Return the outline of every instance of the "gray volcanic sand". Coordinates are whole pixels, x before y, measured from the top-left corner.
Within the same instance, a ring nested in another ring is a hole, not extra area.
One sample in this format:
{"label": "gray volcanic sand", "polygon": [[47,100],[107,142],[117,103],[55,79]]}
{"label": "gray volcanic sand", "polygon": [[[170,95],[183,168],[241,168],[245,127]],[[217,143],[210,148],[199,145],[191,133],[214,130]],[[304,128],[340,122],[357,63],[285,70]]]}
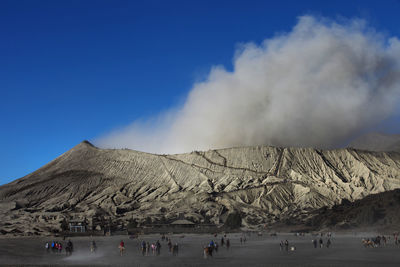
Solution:
{"label": "gray volcanic sand", "polygon": [[[395,246],[392,237],[385,247],[373,248],[364,248],[361,243],[362,237],[370,237],[374,235],[333,235],[331,248],[314,249],[311,241],[313,238],[310,234],[303,237],[297,237],[292,234],[279,234],[275,237],[265,235],[260,237],[253,234],[247,237],[246,244],[241,245],[239,239],[242,234],[228,234],[231,244],[230,251],[221,246],[213,258],[203,259],[202,248],[213,239],[220,243],[221,234],[215,238],[211,235],[200,235],[188,234],[183,238],[178,235],[172,235],[172,241],[179,243],[179,256],[173,257],[168,251],[167,243],[161,241],[161,235],[150,235],[142,236],[137,239],[130,239],[126,236],[94,237],[98,247],[97,253],[89,253],[91,237],[81,237],[71,238],[74,245],[74,252],[72,256],[65,256],[65,249],[62,254],[45,252],[44,245],[46,241],[52,242],[52,238],[20,238],[0,239],[0,265],[102,265],[125,266],[267,266],[394,266],[400,266],[400,246]],[[150,242],[155,242],[158,238],[162,245],[160,256],[142,256],[140,252],[140,242],[143,239]],[[279,250],[279,241],[289,239],[290,245],[296,245],[297,250],[287,252]],[[124,256],[119,256],[118,246],[121,239],[125,241],[126,251]],[[63,243],[64,248],[68,239],[64,240],[53,238]]]}

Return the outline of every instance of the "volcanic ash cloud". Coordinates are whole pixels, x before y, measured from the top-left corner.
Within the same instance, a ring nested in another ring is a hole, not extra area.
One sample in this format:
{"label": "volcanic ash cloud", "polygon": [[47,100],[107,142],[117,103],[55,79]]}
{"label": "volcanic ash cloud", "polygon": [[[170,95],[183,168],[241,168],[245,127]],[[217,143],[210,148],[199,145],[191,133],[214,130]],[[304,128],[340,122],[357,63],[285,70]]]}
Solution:
{"label": "volcanic ash cloud", "polygon": [[400,43],[398,38],[389,38],[369,27],[361,20],[352,20],[340,23],[310,16],[299,17],[297,25],[290,32],[267,39],[260,45],[252,43],[241,45],[234,57],[232,73],[219,66],[212,68],[206,80],[202,82],[194,84],[184,104],[154,118],[135,122],[123,129],[117,130],[98,139],[95,143],[102,147],[129,148],[150,152],[163,153],[173,153],[248,145],[305,146],[325,148],[333,147],[366,128],[370,127],[388,117],[399,103],[400,81]]}

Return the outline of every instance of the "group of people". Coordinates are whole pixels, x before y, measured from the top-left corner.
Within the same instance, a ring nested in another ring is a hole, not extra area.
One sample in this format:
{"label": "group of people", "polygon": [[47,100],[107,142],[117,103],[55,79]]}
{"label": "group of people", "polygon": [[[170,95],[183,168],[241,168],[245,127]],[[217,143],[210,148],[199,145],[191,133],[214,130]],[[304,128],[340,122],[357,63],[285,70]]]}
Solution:
{"label": "group of people", "polygon": [[[63,247],[62,243],[57,241],[52,241],[51,243],[47,242],[45,244],[45,248],[47,253],[51,252],[50,251],[54,253],[62,253]],[[72,240],[69,240],[65,248],[66,254],[68,256],[72,254],[73,250],[73,245],[71,241]]]}
{"label": "group of people", "polygon": [[148,256],[151,250],[153,255],[160,255],[161,251],[161,244],[159,240],[157,240],[157,242],[150,244],[149,242],[145,242],[144,239],[141,243],[141,251],[143,256]]}
{"label": "group of people", "polygon": [[230,246],[230,242],[229,238],[226,237],[226,235],[225,233],[223,237],[221,237],[221,241],[220,244],[221,242],[221,247],[227,246],[226,247],[229,251]]}
{"label": "group of people", "polygon": [[[362,239],[362,243],[364,247],[372,247],[372,248],[384,246],[390,241],[390,234],[389,236],[381,235],[383,236],[378,235],[378,236],[371,238],[364,238]],[[394,243],[395,245],[399,245],[398,237],[398,233],[394,233],[393,236]]]}
{"label": "group of people", "polygon": [[172,243],[171,239],[168,239],[168,243],[167,243],[169,250],[170,254],[171,252],[173,256],[178,256],[178,249],[179,251],[178,243],[172,244]]}
{"label": "group of people", "polygon": [[218,252],[218,243],[213,240],[211,240],[209,244],[203,248],[203,254],[205,259],[209,258],[207,257],[212,257],[213,255],[213,251]]}
{"label": "group of people", "polygon": [[284,251],[288,252],[289,250],[289,241],[286,239],[285,241],[281,240],[280,245],[280,251]]}
{"label": "group of people", "polygon": [[[208,245],[203,247],[203,257],[206,259],[213,256],[213,254],[214,250],[217,254],[219,247],[218,242],[211,240],[209,244]],[[230,242],[229,238],[226,237],[226,234],[222,237],[220,243],[222,248],[223,247],[225,246],[228,251],[230,247]],[[241,237],[241,242],[243,242],[243,240]],[[215,235],[214,235],[215,237],[217,236]]]}
{"label": "group of people", "polygon": [[[324,242],[321,236],[318,241],[317,238],[313,239],[312,241],[314,248],[317,248],[319,243],[319,247],[322,248],[323,248],[324,244]],[[331,243],[331,239],[329,236],[326,243],[326,247],[328,248],[330,247],[332,242]]]}
{"label": "group of people", "polygon": [[[161,248],[162,246],[160,241],[158,239],[156,242],[149,244],[151,243],[144,241],[146,240],[142,240],[140,243],[140,250],[142,255],[145,256],[149,256],[151,252],[151,254],[157,256],[161,254]],[[163,241],[167,242],[168,250],[174,256],[178,256],[179,249],[179,245],[176,242],[173,244],[171,239],[163,235],[162,238]],[[125,251],[125,244],[123,240],[122,239],[119,245],[120,255],[123,256]]]}
{"label": "group of people", "polygon": [[[166,241],[167,242],[168,250],[174,256],[178,256],[179,248],[179,246],[177,242],[173,243],[170,237],[166,236],[163,233],[162,237],[162,241]],[[184,238],[184,236],[181,236],[181,238]]]}
{"label": "group of people", "polygon": [[51,252],[55,253],[61,253],[63,247],[61,242],[54,241],[50,242],[52,243],[46,242],[45,247],[47,253],[49,253],[51,249]]}
{"label": "group of people", "polygon": [[[324,241],[323,239],[324,233],[319,233],[321,234],[314,234],[315,238],[313,238],[311,242],[312,242],[314,248],[323,248],[324,246]],[[289,250],[291,251],[295,251],[296,249],[296,247],[294,245],[290,246],[289,243],[290,242],[286,239],[284,242],[282,239],[279,245],[280,247],[280,251],[284,251],[288,252]],[[332,234],[331,232],[330,232],[326,234],[327,241],[326,239],[326,248],[328,248],[331,246],[332,242],[331,240]],[[295,236],[299,237],[303,237],[306,235],[303,233],[296,233]],[[319,239],[318,237],[319,235]]]}
{"label": "group of people", "polygon": [[[159,256],[161,252],[161,244],[159,240],[153,243],[146,242],[144,239],[140,243],[140,251],[143,256],[149,256],[150,254]],[[174,256],[178,256],[179,248],[178,242],[173,243],[170,237],[162,235],[161,240],[167,242],[168,252]],[[203,251],[204,255],[204,258],[212,257],[214,252],[218,252],[219,246],[218,242],[211,240],[209,244],[205,246]],[[229,250],[231,244],[229,238],[227,238],[225,234],[221,239],[220,243],[222,247],[226,247],[227,250]],[[123,256],[125,251],[125,244],[122,239],[119,245],[120,255]],[[246,242],[246,238],[241,236],[241,242]]]}

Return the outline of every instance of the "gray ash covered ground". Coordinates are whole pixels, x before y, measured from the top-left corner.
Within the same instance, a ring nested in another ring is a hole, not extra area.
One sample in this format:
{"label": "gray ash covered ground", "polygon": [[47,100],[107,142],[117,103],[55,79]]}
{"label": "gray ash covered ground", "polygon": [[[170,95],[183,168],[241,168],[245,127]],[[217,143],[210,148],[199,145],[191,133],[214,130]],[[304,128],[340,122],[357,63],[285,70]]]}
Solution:
{"label": "gray ash covered ground", "polygon": [[[52,238],[16,238],[0,239],[0,265],[34,265],[38,266],[51,265],[82,265],[86,266],[93,265],[132,266],[342,266],[400,266],[400,246],[396,246],[392,236],[385,247],[365,248],[361,243],[362,237],[373,237],[375,234],[361,234],[333,235],[331,248],[314,248],[311,241],[314,237],[308,234],[304,236],[296,236],[292,234],[279,234],[275,237],[265,234],[261,237],[254,234],[247,236],[247,242],[241,246],[240,241],[241,233],[227,235],[231,242],[230,250],[222,247],[209,259],[203,259],[203,246],[207,245],[211,239],[220,242],[221,234],[216,237],[209,235],[185,235],[182,239],[180,235],[172,235],[172,242],[179,242],[179,254],[176,258],[170,254],[166,242],[162,242],[160,235],[152,235],[142,236],[137,239],[130,239],[126,236],[94,237],[99,250],[94,254],[90,252],[90,237],[77,237],[71,239],[74,244],[74,252],[72,256],[66,256],[64,249],[62,254],[54,253],[46,253],[44,246],[46,241],[52,242]],[[140,250],[140,243],[142,239],[151,243],[160,240],[162,245],[160,256],[142,256]],[[289,240],[291,246],[296,246],[296,250],[287,252],[280,250],[279,246],[280,240]],[[121,239],[125,241],[126,251],[124,256],[119,256],[118,246]],[[55,241],[61,241],[65,247],[68,238],[64,241],[54,238]],[[326,236],[324,240],[326,245]]]}

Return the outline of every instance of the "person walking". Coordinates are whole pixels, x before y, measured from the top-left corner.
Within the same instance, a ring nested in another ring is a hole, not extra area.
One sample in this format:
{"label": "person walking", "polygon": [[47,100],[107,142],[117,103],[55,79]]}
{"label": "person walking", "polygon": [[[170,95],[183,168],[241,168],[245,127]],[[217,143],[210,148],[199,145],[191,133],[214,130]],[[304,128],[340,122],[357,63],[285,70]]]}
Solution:
{"label": "person walking", "polygon": [[168,240],[167,247],[168,245],[169,252],[173,252],[172,251],[173,246],[171,240]]}
{"label": "person walking", "polygon": [[73,246],[71,241],[70,239],[67,243],[66,248],[65,246],[66,256],[71,256],[72,254]]}
{"label": "person walking", "polygon": [[70,239],[67,244],[68,247],[69,245],[70,249],[70,254],[72,254],[73,250],[74,250],[72,241]]}
{"label": "person walking", "polygon": [[159,240],[157,240],[156,245],[156,250],[157,256],[160,255],[161,247],[161,242],[160,244]]}
{"label": "person walking", "polygon": [[125,244],[124,243],[122,239],[119,245],[120,256],[123,256],[125,248]]}
{"label": "person walking", "polygon": [[205,246],[203,249],[203,255],[204,259],[207,259],[208,257],[208,253],[209,255],[208,251],[208,247]]}
{"label": "person walking", "polygon": [[95,253],[97,249],[97,248],[96,244],[94,240],[92,240],[91,243],[90,247],[91,253]]}
{"label": "person walking", "polygon": [[175,243],[172,248],[172,252],[173,256],[178,256],[178,243]]}
{"label": "person walking", "polygon": [[329,237],[327,241],[326,247],[329,248],[331,244],[331,240]]}
{"label": "person walking", "polygon": [[55,252],[56,248],[56,242],[54,241],[52,241],[51,245],[51,249],[53,253]]}
{"label": "person walking", "polygon": [[143,256],[145,256],[146,252],[146,242],[143,240],[141,244],[142,257]]}
{"label": "person walking", "polygon": [[213,254],[213,252],[214,247],[213,246],[209,244],[208,247],[208,254],[211,258]]}

